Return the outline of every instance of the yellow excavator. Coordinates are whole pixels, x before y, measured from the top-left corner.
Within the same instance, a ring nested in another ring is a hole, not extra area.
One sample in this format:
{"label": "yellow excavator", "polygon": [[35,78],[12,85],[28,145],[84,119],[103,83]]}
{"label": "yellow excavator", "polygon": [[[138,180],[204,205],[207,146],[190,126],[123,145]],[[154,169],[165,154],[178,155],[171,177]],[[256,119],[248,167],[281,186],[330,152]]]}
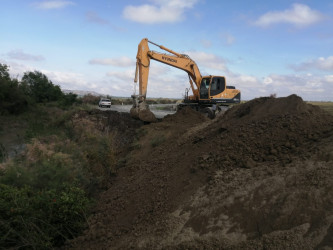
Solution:
{"label": "yellow excavator", "polygon": [[[133,106],[130,112],[131,116],[147,122],[154,122],[158,120],[150,110],[146,101],[146,97],[150,64],[150,60],[152,59],[160,62],[180,69],[188,73],[189,81],[193,95],[188,95],[189,89],[186,89],[183,103],[179,104],[177,108],[182,108],[188,106],[196,110],[204,113],[210,118],[215,118],[215,113],[222,109],[219,107],[241,102],[240,101],[242,93],[233,86],[227,86],[225,76],[215,76],[211,75],[207,76],[202,76],[196,63],[187,55],[178,53],[158,44],[152,42],[145,38],[141,40],[138,46],[135,75],[134,81],[136,85],[139,77],[139,95],[134,94],[132,95],[133,101]],[[171,54],[162,53],[150,50],[148,43],[150,43]]]}

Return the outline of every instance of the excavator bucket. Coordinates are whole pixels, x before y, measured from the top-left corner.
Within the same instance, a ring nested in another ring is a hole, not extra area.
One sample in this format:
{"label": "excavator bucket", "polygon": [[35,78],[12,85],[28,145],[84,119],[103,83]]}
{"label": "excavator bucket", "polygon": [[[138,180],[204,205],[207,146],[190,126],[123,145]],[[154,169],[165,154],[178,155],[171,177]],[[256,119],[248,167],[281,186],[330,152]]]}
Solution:
{"label": "excavator bucket", "polygon": [[133,106],[130,111],[130,115],[134,118],[142,120],[142,121],[151,123],[153,122],[157,122],[157,118],[155,116],[150,110],[148,104],[144,101],[139,101],[138,97],[133,95],[132,97],[133,99]]}

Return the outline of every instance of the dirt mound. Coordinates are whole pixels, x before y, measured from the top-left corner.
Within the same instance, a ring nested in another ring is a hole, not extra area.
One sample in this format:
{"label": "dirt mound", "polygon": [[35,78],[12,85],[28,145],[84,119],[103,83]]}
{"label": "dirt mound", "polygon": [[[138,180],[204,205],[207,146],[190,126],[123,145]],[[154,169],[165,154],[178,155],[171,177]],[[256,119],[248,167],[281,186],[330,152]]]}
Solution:
{"label": "dirt mound", "polygon": [[88,248],[117,249],[139,248],[150,249],[253,249],[282,248],[303,249],[322,248],[332,245],[333,201],[333,117],[320,109],[305,103],[298,97],[293,95],[285,98],[259,98],[228,110],[224,116],[212,121],[207,119],[199,113],[186,109],[166,118],[161,122],[144,126],[139,131],[141,137],[135,144],[135,150],[128,155],[127,164],[119,170],[117,178],[109,190],[104,193],[96,207],[94,215],[89,218],[89,227],[83,235],[70,243],[69,248],[84,249]]}
{"label": "dirt mound", "polygon": [[318,153],[316,146],[316,142],[322,138],[329,136],[332,131],[332,116],[318,107],[307,104],[299,97],[295,95],[282,98],[259,98],[233,108],[226,112],[225,116],[220,119],[208,129],[210,130],[203,135],[212,139],[222,154],[215,154],[215,161],[221,163],[226,166],[253,167],[257,163],[279,161],[282,165],[292,162],[293,158],[308,158],[312,155]]}
{"label": "dirt mound", "polygon": [[188,123],[195,124],[210,120],[207,117],[201,113],[197,112],[192,109],[188,107],[185,107],[178,111],[177,112],[176,114],[172,115],[168,115],[163,119],[163,123],[184,124],[186,124],[187,126]]}
{"label": "dirt mound", "polygon": [[229,120],[235,118],[241,122],[245,120],[261,120],[267,117],[275,116],[296,115],[303,115],[304,113],[308,113],[312,114],[317,113],[322,114],[323,112],[319,107],[307,104],[303,102],[302,98],[296,95],[291,95],[287,97],[278,98],[264,97],[255,99],[242,105],[240,105],[228,111],[228,116],[223,119]]}

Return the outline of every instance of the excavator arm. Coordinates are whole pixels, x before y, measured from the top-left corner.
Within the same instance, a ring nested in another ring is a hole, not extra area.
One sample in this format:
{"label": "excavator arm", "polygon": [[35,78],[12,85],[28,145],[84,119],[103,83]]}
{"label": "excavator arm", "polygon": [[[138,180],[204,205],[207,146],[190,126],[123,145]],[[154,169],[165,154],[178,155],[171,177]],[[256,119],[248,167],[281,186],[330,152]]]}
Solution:
{"label": "excavator arm", "polygon": [[[157,120],[150,110],[146,102],[146,97],[149,73],[150,64],[150,60],[152,59],[160,62],[177,68],[183,70],[188,73],[190,85],[193,93],[194,99],[198,99],[199,93],[199,89],[202,78],[200,71],[196,64],[189,56],[175,52],[161,45],[156,44],[152,42],[146,38],[142,39],[138,46],[135,76],[134,82],[137,82],[139,77],[139,95],[132,95],[134,102],[133,106],[131,110],[131,115],[140,119],[144,121],[151,122]],[[166,51],[171,54],[166,54],[153,51],[149,49],[148,43],[153,44],[161,49]]]}

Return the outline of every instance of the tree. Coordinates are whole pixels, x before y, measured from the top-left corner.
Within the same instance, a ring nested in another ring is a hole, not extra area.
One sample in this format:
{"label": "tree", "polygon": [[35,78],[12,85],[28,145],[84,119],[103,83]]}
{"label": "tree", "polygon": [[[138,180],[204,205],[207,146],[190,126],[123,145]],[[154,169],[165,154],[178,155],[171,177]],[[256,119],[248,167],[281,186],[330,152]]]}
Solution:
{"label": "tree", "polygon": [[15,114],[19,113],[23,111],[27,108],[28,101],[28,97],[24,94],[21,88],[17,79],[10,79],[9,68],[6,64],[0,64],[0,114],[4,114],[9,113]]}
{"label": "tree", "polygon": [[57,101],[63,98],[63,94],[59,86],[58,85],[54,85],[47,77],[47,76],[42,73],[38,71],[33,71],[35,72],[25,72],[23,77],[22,80],[22,86],[26,86],[24,88],[27,93],[25,93],[29,95],[38,103],[43,103],[51,101]]}
{"label": "tree", "polygon": [[1,64],[0,62],[0,80],[5,80],[9,81],[10,79],[9,71],[9,67],[5,64]]}

